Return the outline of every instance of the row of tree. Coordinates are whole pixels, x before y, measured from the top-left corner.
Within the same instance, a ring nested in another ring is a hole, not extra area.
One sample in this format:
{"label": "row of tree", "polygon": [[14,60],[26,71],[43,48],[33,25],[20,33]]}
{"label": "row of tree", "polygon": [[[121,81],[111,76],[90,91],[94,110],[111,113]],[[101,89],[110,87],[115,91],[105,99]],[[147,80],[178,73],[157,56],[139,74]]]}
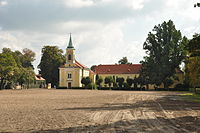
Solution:
{"label": "row of tree", "polygon": [[3,48],[2,51],[2,53],[0,53],[0,89],[8,88],[12,88],[14,87],[18,84],[22,86],[25,85],[23,84],[29,85],[30,82],[34,80],[34,77],[35,75],[32,63],[35,59],[35,54],[32,50],[25,48],[22,52],[18,51],[13,51],[9,48]]}
{"label": "row of tree", "polygon": [[129,78],[125,79],[122,77],[108,76],[103,79],[102,77],[97,74],[96,76],[96,80],[95,84],[93,84],[91,79],[89,78],[91,77],[83,77],[81,81],[81,82],[84,86],[86,88],[96,88],[98,87],[100,89],[105,86],[101,85],[103,84],[103,81],[111,90],[111,87],[116,88],[130,88],[134,87],[135,89],[139,87],[137,86],[140,85],[140,88],[143,84],[143,83],[141,79],[137,77],[133,78]]}

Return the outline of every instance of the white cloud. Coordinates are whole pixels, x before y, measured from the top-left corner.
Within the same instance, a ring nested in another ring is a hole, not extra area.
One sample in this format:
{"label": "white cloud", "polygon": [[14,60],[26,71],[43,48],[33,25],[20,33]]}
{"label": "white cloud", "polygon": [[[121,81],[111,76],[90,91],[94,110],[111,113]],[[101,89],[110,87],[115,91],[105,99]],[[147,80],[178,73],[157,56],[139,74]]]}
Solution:
{"label": "white cloud", "polygon": [[145,0],[131,0],[131,4],[132,2],[131,7],[135,10],[139,10],[143,8],[144,6],[144,4]]}
{"label": "white cloud", "polygon": [[22,47],[28,46],[26,47],[30,46],[30,42],[27,42],[23,41],[22,37],[23,38],[24,37],[23,34],[18,33],[16,37],[15,35],[17,34],[15,33],[1,31],[0,34],[0,43],[1,41],[0,47],[1,49],[5,47],[12,48],[10,49],[16,50],[20,50],[24,48]]}
{"label": "white cloud", "polygon": [[59,29],[59,30],[68,31],[70,34],[70,32],[74,33],[78,33],[76,32],[81,33],[87,31],[91,31],[102,28],[103,24],[99,22],[85,21],[67,21],[69,22],[65,22],[58,24],[57,25]]}
{"label": "white cloud", "polygon": [[66,0],[64,1],[66,6],[68,7],[77,8],[86,7],[91,6],[95,3],[91,0]]}
{"label": "white cloud", "polygon": [[0,6],[4,6],[8,4],[8,2],[4,0],[2,1],[0,1]]}
{"label": "white cloud", "polygon": [[105,2],[105,3],[109,2],[113,2],[115,0],[101,0],[101,2]]}
{"label": "white cloud", "polygon": [[40,0],[34,1],[36,0],[20,0],[20,5],[17,0],[10,0],[11,2],[4,0],[6,4],[5,8],[0,8],[4,12],[0,12],[1,21],[0,26],[0,48],[9,47],[15,50],[20,50],[24,48],[29,48],[36,52],[36,60],[34,64],[35,67],[40,63],[41,49],[44,45],[56,45],[64,50],[67,46],[70,32],[72,33],[73,42],[77,52],[76,57],[80,62],[88,66],[102,64],[110,64],[117,63],[123,56],[127,56],[130,62],[137,63],[142,59],[146,52],[141,48],[149,31],[153,30],[153,26],[168,20],[172,18],[177,28],[181,30],[185,35],[190,36],[195,32],[200,32],[199,22],[200,24],[200,16],[199,14],[200,8],[193,8],[194,0],[189,1],[187,0],[138,0],[61,0],[66,3],[63,5],[57,1]]}

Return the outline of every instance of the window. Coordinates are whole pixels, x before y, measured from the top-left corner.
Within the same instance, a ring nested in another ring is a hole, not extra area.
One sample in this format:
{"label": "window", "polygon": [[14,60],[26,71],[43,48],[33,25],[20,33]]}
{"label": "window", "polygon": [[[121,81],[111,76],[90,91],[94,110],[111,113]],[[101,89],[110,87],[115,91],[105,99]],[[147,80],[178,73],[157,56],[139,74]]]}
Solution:
{"label": "window", "polygon": [[68,79],[71,79],[72,78],[72,74],[70,73],[68,73]]}
{"label": "window", "polygon": [[70,59],[72,58],[70,54],[68,56],[68,60],[72,60]]}

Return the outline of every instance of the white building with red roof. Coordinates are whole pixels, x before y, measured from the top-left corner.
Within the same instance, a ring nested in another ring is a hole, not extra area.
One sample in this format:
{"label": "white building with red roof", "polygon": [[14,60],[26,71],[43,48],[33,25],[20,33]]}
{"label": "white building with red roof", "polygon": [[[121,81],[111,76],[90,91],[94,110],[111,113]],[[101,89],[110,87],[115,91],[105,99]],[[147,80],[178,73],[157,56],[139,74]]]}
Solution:
{"label": "white building with red roof", "polygon": [[90,77],[94,83],[95,81],[95,75],[93,71],[92,71],[87,67],[79,62],[75,59],[75,49],[72,44],[71,34],[70,37],[69,43],[66,50],[66,63],[59,68],[59,87],[65,87],[69,88],[76,87],[82,87],[81,81],[83,77]]}

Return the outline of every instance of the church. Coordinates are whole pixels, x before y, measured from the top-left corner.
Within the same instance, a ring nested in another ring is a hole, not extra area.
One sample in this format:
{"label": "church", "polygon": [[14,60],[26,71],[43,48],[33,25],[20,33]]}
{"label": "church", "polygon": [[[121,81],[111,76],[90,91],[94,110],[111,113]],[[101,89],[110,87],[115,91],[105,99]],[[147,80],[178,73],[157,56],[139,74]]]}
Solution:
{"label": "church", "polygon": [[73,45],[71,35],[70,36],[70,37],[68,45],[66,49],[66,63],[60,67],[59,68],[59,87],[65,87],[69,88],[76,87],[82,87],[81,81],[83,77],[90,77],[91,80],[92,78],[92,82],[95,83],[95,73],[92,71],[87,67],[76,60],[75,55],[75,49]]}

